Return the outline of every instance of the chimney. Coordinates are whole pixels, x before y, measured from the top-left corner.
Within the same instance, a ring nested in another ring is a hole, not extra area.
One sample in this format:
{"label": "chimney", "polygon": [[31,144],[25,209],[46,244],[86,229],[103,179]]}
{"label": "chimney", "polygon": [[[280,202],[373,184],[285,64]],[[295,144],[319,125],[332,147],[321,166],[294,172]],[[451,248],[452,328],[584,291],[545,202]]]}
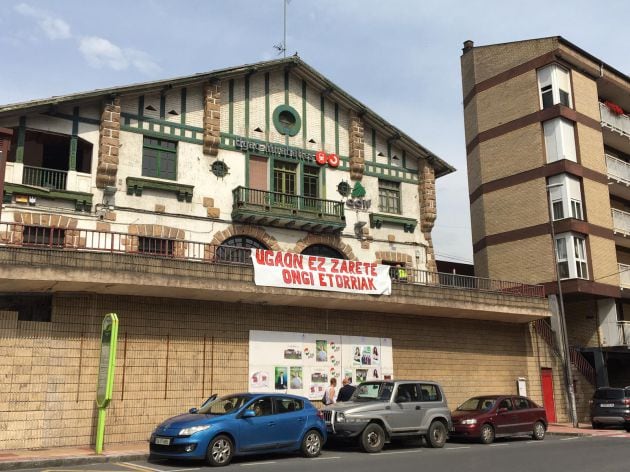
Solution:
{"label": "chimney", "polygon": [[468,52],[469,50],[473,49],[474,45],[474,42],[471,40],[467,40],[462,44],[464,45],[463,50],[464,53]]}

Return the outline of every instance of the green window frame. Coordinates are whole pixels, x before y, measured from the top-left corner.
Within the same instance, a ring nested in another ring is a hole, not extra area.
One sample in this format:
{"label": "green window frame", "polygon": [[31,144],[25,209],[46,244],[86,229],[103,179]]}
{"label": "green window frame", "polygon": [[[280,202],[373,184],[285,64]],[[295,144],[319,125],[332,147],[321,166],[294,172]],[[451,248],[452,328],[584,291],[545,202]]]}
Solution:
{"label": "green window frame", "polygon": [[400,187],[400,183],[393,181],[379,179],[379,211],[387,213],[401,214]]}
{"label": "green window frame", "polygon": [[142,176],[159,178],[171,180],[177,180],[177,142],[144,136],[143,146],[142,169]]}
{"label": "green window frame", "polygon": [[273,178],[274,203],[278,205],[294,208],[297,208],[297,164],[281,161],[274,161]]}
{"label": "green window frame", "polygon": [[304,197],[315,198],[319,198],[319,189],[320,169],[315,167],[308,166],[304,166],[303,171],[303,190],[302,194]]}

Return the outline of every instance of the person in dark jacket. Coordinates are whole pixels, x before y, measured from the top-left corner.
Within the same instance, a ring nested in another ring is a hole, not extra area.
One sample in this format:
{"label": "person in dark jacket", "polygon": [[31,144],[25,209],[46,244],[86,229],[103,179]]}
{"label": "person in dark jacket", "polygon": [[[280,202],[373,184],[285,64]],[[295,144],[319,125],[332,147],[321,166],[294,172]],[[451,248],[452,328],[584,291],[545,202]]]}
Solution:
{"label": "person in dark jacket", "polygon": [[349,401],[352,395],[355,390],[355,387],[351,385],[349,380],[346,376],[342,381],[342,387],[339,391],[337,398],[337,402],[342,402]]}

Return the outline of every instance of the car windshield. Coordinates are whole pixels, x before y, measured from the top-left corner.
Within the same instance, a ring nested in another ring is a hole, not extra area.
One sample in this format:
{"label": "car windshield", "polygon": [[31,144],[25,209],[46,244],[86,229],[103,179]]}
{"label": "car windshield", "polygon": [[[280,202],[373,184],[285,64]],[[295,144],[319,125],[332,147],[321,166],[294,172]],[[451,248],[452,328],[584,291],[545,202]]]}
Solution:
{"label": "car windshield", "polygon": [[468,400],[458,407],[456,411],[487,411],[493,408],[493,407],[496,402],[496,398],[475,397]]}
{"label": "car windshield", "polygon": [[229,396],[221,397],[206,403],[199,408],[198,412],[199,414],[222,415],[231,413],[242,407],[245,403],[251,399],[251,396],[247,395],[233,395]]}
{"label": "car windshield", "polygon": [[394,383],[384,382],[366,382],[360,384],[355,390],[350,400],[358,402],[365,401],[389,401],[391,397],[394,386]]}

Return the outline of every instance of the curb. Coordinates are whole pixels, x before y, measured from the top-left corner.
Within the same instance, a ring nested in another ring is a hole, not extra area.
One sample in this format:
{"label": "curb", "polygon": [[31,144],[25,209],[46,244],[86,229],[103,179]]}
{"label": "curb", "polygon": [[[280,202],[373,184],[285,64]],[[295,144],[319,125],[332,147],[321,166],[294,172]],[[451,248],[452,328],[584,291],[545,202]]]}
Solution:
{"label": "curb", "polygon": [[56,467],[60,466],[104,463],[116,461],[133,461],[147,459],[150,453],[130,453],[128,454],[96,455],[62,457],[46,459],[18,459],[14,461],[0,461],[0,471],[23,469],[36,468]]}
{"label": "curb", "polygon": [[562,432],[564,431],[555,432],[547,431],[545,435],[552,436],[577,437],[592,436],[594,436],[593,435],[589,433],[577,432]]}

